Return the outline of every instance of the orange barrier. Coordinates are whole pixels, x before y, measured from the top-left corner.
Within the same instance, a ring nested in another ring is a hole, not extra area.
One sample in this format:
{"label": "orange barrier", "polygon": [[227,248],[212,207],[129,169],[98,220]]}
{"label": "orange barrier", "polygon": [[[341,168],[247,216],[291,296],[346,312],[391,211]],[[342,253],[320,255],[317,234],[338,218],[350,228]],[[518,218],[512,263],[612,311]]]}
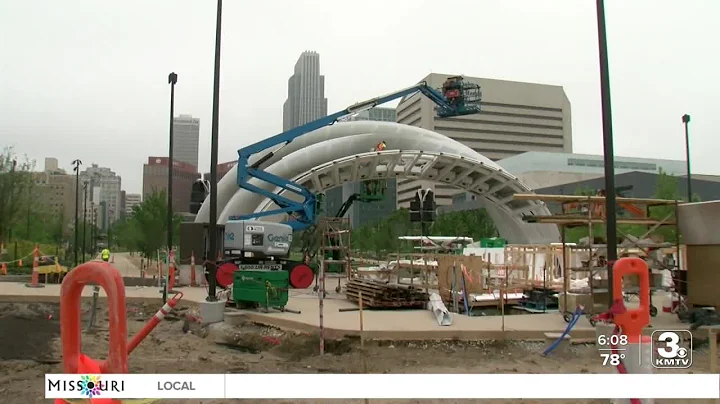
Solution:
{"label": "orange barrier", "polygon": [[107,373],[128,373],[129,369],[127,353],[127,329],[125,287],[120,273],[107,262],[91,261],[80,265],[66,275],[61,287],[60,297],[61,339],[62,343],[63,373],[74,374],[80,373],[79,362],[81,355],[81,296],[83,288],[87,285],[92,284],[99,285],[107,294],[109,325],[109,352],[107,361],[98,361],[100,372]]}
{"label": "orange barrier", "polygon": [[[26,287],[39,288],[46,286],[39,283],[39,274],[38,270],[39,264],[39,249],[38,244],[36,244],[33,253],[33,262],[31,282],[32,283],[26,284]],[[46,279],[47,281],[47,274]]]}
{"label": "orange barrier", "polygon": [[179,291],[173,298],[168,301],[132,339],[128,344],[127,349],[128,356],[139,344],[165,317],[177,304],[181,300],[184,295]]}
{"label": "orange barrier", "polygon": [[174,251],[170,251],[168,259],[168,277],[167,290],[172,291],[175,285],[176,281],[176,277],[175,256]]}
{"label": "orange barrier", "polygon": [[635,342],[641,341],[642,331],[650,322],[650,298],[649,271],[647,263],[642,259],[635,257],[627,257],[616,261],[613,267],[613,300],[622,302],[623,298],[623,278],[626,276],[637,275],[639,279],[639,297],[640,303],[638,308],[630,310],[627,309],[620,313],[614,314],[613,321],[622,331],[623,334],[628,336],[628,341]]}
{"label": "orange barrier", "polygon": [[0,267],[0,274],[3,275],[7,275],[7,265],[5,263],[1,263],[3,264]]}

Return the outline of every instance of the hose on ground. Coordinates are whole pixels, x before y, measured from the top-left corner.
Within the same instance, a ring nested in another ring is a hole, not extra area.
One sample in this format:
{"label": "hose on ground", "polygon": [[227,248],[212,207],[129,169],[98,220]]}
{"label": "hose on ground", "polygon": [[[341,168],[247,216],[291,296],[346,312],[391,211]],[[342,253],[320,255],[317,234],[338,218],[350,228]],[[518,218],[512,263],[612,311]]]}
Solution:
{"label": "hose on ground", "polygon": [[579,306],[576,309],[571,320],[565,330],[558,339],[551,344],[543,353],[543,356],[547,356],[551,352],[562,342],[565,337],[572,329],[576,324],[582,316],[583,308]]}

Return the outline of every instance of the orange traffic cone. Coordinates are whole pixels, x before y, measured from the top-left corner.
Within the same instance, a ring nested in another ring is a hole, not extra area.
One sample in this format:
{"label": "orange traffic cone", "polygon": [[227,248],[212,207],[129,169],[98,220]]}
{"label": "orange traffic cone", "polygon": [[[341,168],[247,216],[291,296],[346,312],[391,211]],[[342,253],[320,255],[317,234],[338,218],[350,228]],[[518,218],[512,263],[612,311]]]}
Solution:
{"label": "orange traffic cone", "polygon": [[174,287],[176,283],[176,275],[175,258],[175,254],[171,251],[169,255],[168,264],[168,285],[167,290],[172,293]]}
{"label": "orange traffic cone", "polygon": [[[95,361],[84,354],[80,354],[78,358],[78,372],[82,374],[98,375],[102,374],[100,364]],[[102,398],[91,398],[89,401],[94,404],[108,404],[121,403],[121,401],[112,399]],[[56,399],[54,404],[67,404],[68,402],[62,399]]]}
{"label": "orange traffic cone", "polygon": [[[39,269],[38,271],[39,263],[39,248],[37,243],[33,252],[33,266],[32,272],[31,283],[27,284],[26,283],[26,287],[40,288],[46,285],[39,283]],[[46,277],[47,280],[47,274]]]}
{"label": "orange traffic cone", "polygon": [[2,263],[2,265],[0,267],[0,274],[3,275],[7,275],[7,267],[6,263]]}

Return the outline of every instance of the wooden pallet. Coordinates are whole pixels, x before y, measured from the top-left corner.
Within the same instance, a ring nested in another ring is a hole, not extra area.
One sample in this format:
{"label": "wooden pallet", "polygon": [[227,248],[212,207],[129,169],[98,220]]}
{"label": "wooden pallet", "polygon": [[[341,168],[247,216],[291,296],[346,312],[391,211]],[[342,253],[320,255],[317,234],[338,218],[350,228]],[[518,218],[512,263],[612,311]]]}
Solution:
{"label": "wooden pallet", "polygon": [[349,281],[346,287],[346,297],[351,301],[357,302],[361,293],[363,298],[363,304],[368,307],[375,308],[398,308],[402,307],[407,308],[423,308],[428,300],[428,295],[423,290],[407,285],[390,284],[371,280],[355,278]]}

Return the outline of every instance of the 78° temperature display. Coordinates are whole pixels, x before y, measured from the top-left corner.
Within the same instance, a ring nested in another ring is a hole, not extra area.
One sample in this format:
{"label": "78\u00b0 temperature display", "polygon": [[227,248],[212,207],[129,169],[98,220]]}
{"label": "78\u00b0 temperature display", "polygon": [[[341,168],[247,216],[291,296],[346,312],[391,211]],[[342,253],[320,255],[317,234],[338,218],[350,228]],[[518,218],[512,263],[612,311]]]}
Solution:
{"label": "78\u00b0 temperature display", "polygon": [[600,355],[603,360],[603,366],[616,366],[620,364],[622,360],[624,360],[626,356],[625,352],[628,341],[627,335],[613,334],[609,336],[603,335],[599,335],[596,341]]}

